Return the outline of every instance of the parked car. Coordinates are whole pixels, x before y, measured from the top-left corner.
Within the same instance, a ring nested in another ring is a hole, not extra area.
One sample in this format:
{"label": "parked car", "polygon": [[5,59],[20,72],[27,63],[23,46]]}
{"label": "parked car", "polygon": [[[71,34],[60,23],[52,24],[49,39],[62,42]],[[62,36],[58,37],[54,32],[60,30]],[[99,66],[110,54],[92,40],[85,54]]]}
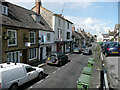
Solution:
{"label": "parked car", "polygon": [[82,51],[82,49],[78,48],[74,48],[73,51],[73,53],[81,53]]}
{"label": "parked car", "polygon": [[84,49],[83,51],[83,55],[92,55],[92,50],[90,49]]}
{"label": "parked car", "polygon": [[48,56],[47,60],[46,61],[47,64],[53,64],[61,66],[64,64],[62,63],[68,62],[68,56],[66,55],[62,52],[51,52]]}
{"label": "parked car", "polygon": [[101,46],[102,51],[104,47],[105,47],[106,43],[107,42],[103,42]]}
{"label": "parked car", "polygon": [[42,78],[44,74],[43,72],[45,71],[41,68],[31,66],[26,64],[18,63],[2,63],[4,64],[0,64],[0,89],[1,89],[17,90],[19,88],[17,87],[25,83],[30,81],[31,80],[36,78],[41,79],[42,79]]}
{"label": "parked car", "polygon": [[108,55],[120,55],[120,44],[117,42],[108,42],[110,43],[106,43],[104,49],[103,47],[103,52],[107,58]]}

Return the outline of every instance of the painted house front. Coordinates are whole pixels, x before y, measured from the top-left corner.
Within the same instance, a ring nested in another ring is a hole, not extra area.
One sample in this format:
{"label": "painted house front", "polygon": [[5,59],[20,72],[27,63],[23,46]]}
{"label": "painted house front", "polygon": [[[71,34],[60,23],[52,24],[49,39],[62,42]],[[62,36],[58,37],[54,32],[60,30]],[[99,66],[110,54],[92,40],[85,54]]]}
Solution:
{"label": "painted house front", "polygon": [[49,32],[51,31],[43,31],[39,30],[39,37],[41,37],[41,40],[39,40],[39,61],[40,61],[46,58],[48,54],[52,51],[54,51],[54,32],[53,31]]}

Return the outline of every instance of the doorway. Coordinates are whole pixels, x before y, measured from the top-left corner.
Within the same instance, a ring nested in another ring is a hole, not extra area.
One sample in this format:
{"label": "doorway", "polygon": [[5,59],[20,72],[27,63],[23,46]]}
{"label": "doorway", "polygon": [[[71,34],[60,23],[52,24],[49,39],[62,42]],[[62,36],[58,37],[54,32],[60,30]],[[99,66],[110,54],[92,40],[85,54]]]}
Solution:
{"label": "doorway", "polygon": [[43,60],[43,47],[41,47],[40,50],[40,60]]}

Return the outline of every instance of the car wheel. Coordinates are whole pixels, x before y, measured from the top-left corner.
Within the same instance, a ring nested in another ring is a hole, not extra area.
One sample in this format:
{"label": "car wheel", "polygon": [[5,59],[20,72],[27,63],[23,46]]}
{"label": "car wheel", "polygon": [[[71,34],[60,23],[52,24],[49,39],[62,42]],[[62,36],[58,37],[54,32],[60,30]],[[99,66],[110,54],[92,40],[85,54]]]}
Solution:
{"label": "car wheel", "polygon": [[38,76],[38,79],[41,80],[42,79],[44,75],[43,76],[43,72],[40,72]]}
{"label": "car wheel", "polygon": [[13,86],[12,84],[9,90],[18,90],[18,85],[17,84],[13,84]]}

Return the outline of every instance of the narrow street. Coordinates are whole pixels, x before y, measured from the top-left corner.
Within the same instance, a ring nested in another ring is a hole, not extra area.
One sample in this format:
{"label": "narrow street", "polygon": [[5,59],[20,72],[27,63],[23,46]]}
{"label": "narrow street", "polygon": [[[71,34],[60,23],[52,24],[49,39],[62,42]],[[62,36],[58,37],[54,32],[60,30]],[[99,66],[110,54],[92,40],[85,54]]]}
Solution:
{"label": "narrow street", "polygon": [[[20,88],[21,89],[27,89],[29,90],[31,88],[75,88],[77,87],[77,83],[76,82],[78,78],[82,72],[83,66],[84,68],[87,64],[88,58],[92,56],[87,55],[77,54],[69,54],[69,62],[65,64],[61,67],[56,66],[52,65],[46,65],[42,67],[44,69],[46,77],[44,77],[46,78],[39,81],[35,80],[34,80],[28,83],[27,83]],[[94,46],[93,45],[92,50],[96,47]]]}

